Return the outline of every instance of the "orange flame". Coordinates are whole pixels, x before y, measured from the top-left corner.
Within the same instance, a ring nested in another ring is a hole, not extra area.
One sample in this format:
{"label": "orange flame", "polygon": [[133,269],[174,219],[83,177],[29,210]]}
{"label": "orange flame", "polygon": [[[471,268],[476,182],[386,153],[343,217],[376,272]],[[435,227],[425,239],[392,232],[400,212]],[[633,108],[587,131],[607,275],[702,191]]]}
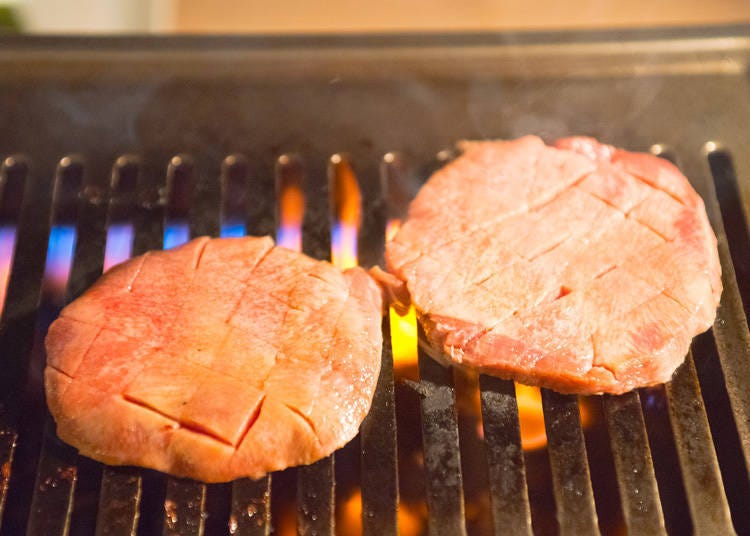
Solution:
{"label": "orange flame", "polygon": [[279,205],[280,223],[277,236],[277,241],[278,245],[294,250],[300,251],[302,247],[302,243],[301,230],[305,207],[305,202],[304,195],[301,188],[297,185],[290,185],[285,186],[280,193]]}
{"label": "orange flame", "polygon": [[343,270],[358,265],[357,244],[357,236],[361,218],[361,196],[356,177],[348,161],[340,155],[335,155],[331,158],[330,165],[331,181],[332,185],[331,198],[334,211],[334,224],[332,232],[332,263]]}
{"label": "orange flame", "polygon": [[[389,310],[389,315],[394,365],[394,372],[397,377],[417,380],[418,344],[418,338],[416,312],[412,305],[403,317],[391,306]],[[401,220],[394,219],[387,221],[386,232],[386,241],[391,241],[401,226]]]}
{"label": "orange flame", "polygon": [[412,379],[416,379],[418,338],[417,327],[416,312],[413,306],[409,308],[408,312],[403,316],[399,315],[392,306],[389,309],[389,314],[394,365],[394,371],[397,377],[407,377]]}
{"label": "orange flame", "polygon": [[[337,518],[337,533],[348,535],[362,534],[362,498],[360,490],[355,490],[346,500],[343,505]],[[408,502],[400,502],[398,508],[397,514],[398,532],[401,536],[416,536],[424,533],[424,522],[426,512],[420,512],[424,509],[424,505],[415,505]]]}
{"label": "orange flame", "polygon": [[521,438],[521,442],[523,450],[534,450],[546,447],[547,441],[540,389],[536,387],[515,383],[516,398],[518,407]]}

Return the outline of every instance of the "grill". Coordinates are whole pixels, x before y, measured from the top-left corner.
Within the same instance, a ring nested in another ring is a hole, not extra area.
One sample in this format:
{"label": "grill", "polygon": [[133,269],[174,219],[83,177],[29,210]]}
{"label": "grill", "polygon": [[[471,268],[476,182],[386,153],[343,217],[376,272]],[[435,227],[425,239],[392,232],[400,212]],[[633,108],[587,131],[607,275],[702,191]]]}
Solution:
{"label": "grill", "polygon": [[[418,399],[427,523],[430,534],[538,533],[593,534],[627,529],[630,533],[749,533],[750,483],[750,345],[745,305],[750,299],[750,242],[746,220],[750,204],[749,26],[589,33],[313,38],[0,38],[1,155],[0,220],[15,228],[15,246],[0,327],[0,432],[2,533],[7,534],[199,534],[267,534],[280,522],[274,506],[280,497],[293,495],[299,534],[334,533],[337,487],[355,480],[361,487],[364,534],[396,534],[399,491],[414,483],[399,469],[406,436],[419,436],[419,424],[408,430],[396,419],[402,405]],[[484,376],[478,380],[484,440],[478,451],[468,442],[456,404],[470,387],[420,353],[418,382],[394,382],[389,320],[384,318],[383,366],[371,412],[361,427],[359,438],[330,458],[260,480],[208,485],[167,477],[148,470],[106,467],[81,457],[57,439],[43,401],[41,335],[53,316],[44,307],[44,268],[51,228],[61,223],[74,224],[77,236],[65,299],[77,297],[102,271],[108,227],[124,220],[133,224],[133,255],[163,246],[166,222],[185,220],[191,236],[219,235],[222,223],[240,218],[251,235],[276,232],[277,194],[285,184],[304,184],[306,202],[301,245],[307,254],[328,259],[331,248],[331,207],[338,182],[355,173],[363,197],[358,252],[361,265],[381,263],[386,220],[402,216],[406,202],[457,139],[487,137],[511,138],[528,132],[552,139],[571,134],[588,134],[622,147],[653,151],[678,163],[703,198],[718,239],[725,288],[714,329],[696,340],[685,363],[666,387],[588,399],[542,391],[548,479],[540,485],[530,466],[539,459],[522,451],[514,383]],[[465,501],[483,493],[491,525],[476,525]],[[593,406],[604,422],[596,436],[582,427],[579,405]],[[603,457],[613,476],[609,484],[593,470]],[[554,505],[547,518],[538,502]]]}

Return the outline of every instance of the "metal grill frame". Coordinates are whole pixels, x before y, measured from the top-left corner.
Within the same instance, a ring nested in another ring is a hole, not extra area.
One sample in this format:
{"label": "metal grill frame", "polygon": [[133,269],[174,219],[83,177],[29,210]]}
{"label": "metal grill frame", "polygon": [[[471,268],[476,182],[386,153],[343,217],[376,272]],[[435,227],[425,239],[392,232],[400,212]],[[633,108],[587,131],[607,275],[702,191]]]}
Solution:
{"label": "metal grill frame", "polygon": [[[745,223],[750,205],[749,94],[750,26],[586,33],[282,38],[0,38],[0,102],[9,113],[0,125],[0,155],[6,156],[0,176],[0,206],[4,218],[17,224],[17,243],[0,328],[1,383],[0,456],[4,468],[0,509],[28,507],[27,534],[67,534],[80,467],[90,467],[55,437],[44,412],[39,404],[28,405],[29,365],[41,292],[47,240],[53,221],[74,209],[78,238],[66,296],[77,297],[101,273],[108,217],[117,212],[130,214],[135,228],[133,254],[162,247],[165,220],[175,204],[172,194],[185,180],[192,185],[189,219],[191,236],[217,235],[232,180],[243,184],[247,195],[246,225],[250,234],[274,234],[275,194],[291,160],[304,171],[307,206],[303,228],[303,251],[322,259],[330,255],[330,183],[338,173],[331,155],[343,153],[356,172],[364,198],[358,257],[364,265],[381,263],[386,217],[398,216],[438,154],[460,138],[507,137],[533,132],[551,139],[571,134],[589,134],[622,147],[659,152],[679,164],[704,200],[719,243],[724,293],[712,334],[747,471],[750,467],[750,344],[743,300],[732,257],[743,244],[729,244],[716,187],[733,180]],[[721,472],[692,354],[666,387],[670,420],[695,533],[734,531],[723,479],[747,477]],[[131,468],[102,468],[96,534],[130,534],[157,521],[165,534],[202,534],[212,487]],[[421,381],[414,386],[421,398],[429,527],[432,534],[466,533],[454,383],[447,371],[420,354]],[[482,376],[480,386],[495,533],[531,534],[532,523],[513,383]],[[663,534],[667,531],[639,393],[602,398],[625,524],[632,533]],[[597,534],[599,526],[576,398],[545,391],[543,401],[560,534]],[[392,355],[387,343],[373,409],[360,429],[364,534],[397,534],[398,475]],[[298,471],[298,531],[302,534],[334,533],[335,456]],[[257,482],[233,482],[227,522],[239,534],[270,534],[271,477]],[[37,465],[33,488],[17,480],[29,470],[13,462],[20,448]],[[144,489],[163,485],[165,508],[144,501]],[[61,194],[72,184],[81,194],[74,201]],[[730,159],[719,167],[710,159],[718,155]],[[3,522],[4,533],[20,530]]]}

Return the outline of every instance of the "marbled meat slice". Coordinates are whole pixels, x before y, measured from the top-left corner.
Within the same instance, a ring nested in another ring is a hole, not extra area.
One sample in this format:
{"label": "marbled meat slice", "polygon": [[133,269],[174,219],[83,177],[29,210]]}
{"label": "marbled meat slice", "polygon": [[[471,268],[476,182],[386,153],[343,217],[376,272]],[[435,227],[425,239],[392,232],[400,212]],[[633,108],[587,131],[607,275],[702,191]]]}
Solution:
{"label": "marbled meat slice", "polygon": [[[484,372],[566,392],[581,393],[620,393],[638,387],[667,381],[685,356],[692,338],[712,325],[721,292],[721,276],[715,237],[710,227],[702,200],[675,166],[654,156],[623,151],[587,138],[567,138],[549,148],[537,137],[528,136],[514,141],[462,142],[463,154],[430,177],[410,206],[408,219],[386,247],[387,270],[396,277],[378,276],[387,285],[405,285],[426,330],[425,342],[434,357],[477,368]],[[391,288],[394,296],[407,294],[400,288]]]}
{"label": "marbled meat slice", "polygon": [[275,246],[270,238],[233,239],[197,239],[173,250],[148,253],[111,269],[89,291],[66,307],[50,328],[46,341],[47,357],[45,381],[48,404],[61,439],[79,449],[82,454],[109,464],[133,464],[212,483],[243,477],[258,478],[271,471],[312,462],[326,456],[354,437],[370,406],[379,372],[381,349],[381,290],[360,267],[341,272],[330,264]]}

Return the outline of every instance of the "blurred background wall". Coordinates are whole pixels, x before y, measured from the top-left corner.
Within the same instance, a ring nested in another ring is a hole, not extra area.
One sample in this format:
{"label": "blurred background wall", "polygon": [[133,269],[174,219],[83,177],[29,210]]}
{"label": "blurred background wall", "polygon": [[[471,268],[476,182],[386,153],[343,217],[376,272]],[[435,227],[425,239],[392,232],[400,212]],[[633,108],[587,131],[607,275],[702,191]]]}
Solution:
{"label": "blurred background wall", "polygon": [[0,8],[12,21],[11,25],[17,30],[41,33],[140,33],[144,32],[237,33],[384,32],[395,31],[466,31],[516,29],[540,30],[558,28],[594,28],[713,24],[750,22],[750,0],[425,0],[256,0],[0,0]]}

